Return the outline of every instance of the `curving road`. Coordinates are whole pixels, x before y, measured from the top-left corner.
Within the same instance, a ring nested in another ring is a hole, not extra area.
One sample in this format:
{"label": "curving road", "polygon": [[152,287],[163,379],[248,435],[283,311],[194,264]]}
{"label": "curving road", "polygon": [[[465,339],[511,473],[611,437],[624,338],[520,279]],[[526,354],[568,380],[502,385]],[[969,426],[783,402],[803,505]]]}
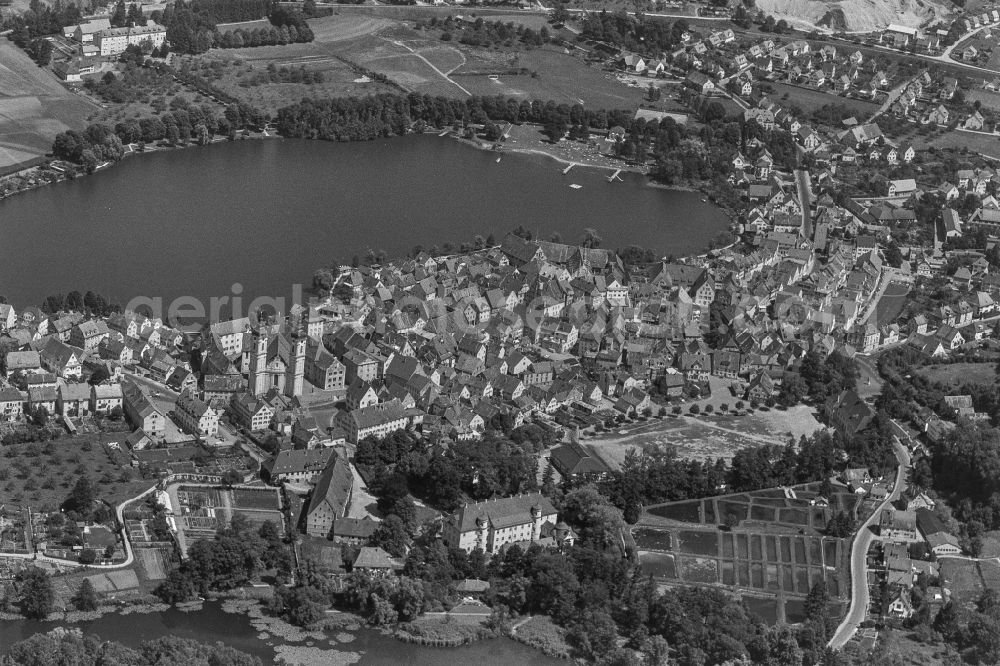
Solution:
{"label": "curving road", "polygon": [[116,517],[122,528],[122,539],[126,554],[125,561],[109,564],[103,564],[97,563],[86,565],[64,559],[50,557],[36,552],[32,553],[6,553],[0,554],[0,559],[15,558],[57,564],[61,566],[77,566],[85,569],[110,570],[125,568],[131,566],[134,561],[134,552],[125,525],[123,515],[126,506],[144,498],[156,489],[155,484],[137,496],[124,501],[115,508]]}
{"label": "curving road", "polygon": [[893,448],[899,463],[893,490],[859,529],[852,545],[850,569],[852,588],[850,608],[847,614],[828,643],[828,647],[835,650],[841,649],[854,635],[867,614],[869,603],[869,595],[867,569],[867,552],[875,536],[871,528],[876,524],[883,509],[898,498],[906,488],[910,463],[910,452],[901,444],[898,438],[894,438]]}

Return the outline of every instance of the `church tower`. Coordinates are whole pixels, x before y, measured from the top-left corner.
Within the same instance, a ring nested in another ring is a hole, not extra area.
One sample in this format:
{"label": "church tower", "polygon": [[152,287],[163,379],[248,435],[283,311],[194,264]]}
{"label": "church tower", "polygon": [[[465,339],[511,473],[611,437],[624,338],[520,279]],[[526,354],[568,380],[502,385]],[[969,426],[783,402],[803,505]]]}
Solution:
{"label": "church tower", "polygon": [[307,336],[303,333],[301,325],[293,330],[290,342],[289,362],[286,369],[284,392],[287,397],[302,396],[304,385],[304,374]]}
{"label": "church tower", "polygon": [[264,327],[259,326],[251,329],[253,341],[253,351],[250,360],[250,367],[248,385],[249,392],[256,396],[264,395],[268,388],[268,375],[266,371],[267,361],[268,335]]}

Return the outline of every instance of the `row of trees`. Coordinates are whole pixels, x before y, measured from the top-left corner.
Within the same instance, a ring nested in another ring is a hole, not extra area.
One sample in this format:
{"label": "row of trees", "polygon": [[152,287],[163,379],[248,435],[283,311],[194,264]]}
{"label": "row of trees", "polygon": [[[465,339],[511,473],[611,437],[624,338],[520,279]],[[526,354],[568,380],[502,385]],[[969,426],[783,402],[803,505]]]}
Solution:
{"label": "row of trees", "polygon": [[249,30],[239,29],[228,31],[221,33],[213,32],[212,46],[219,48],[238,48],[277,45],[284,45],[292,43],[302,43],[314,41],[314,33],[304,22],[300,28],[295,25],[272,26],[265,28],[257,28]]}
{"label": "row of trees", "polygon": [[423,25],[444,30],[442,40],[448,41],[453,38],[453,33],[458,35],[458,42],[475,47],[481,46],[510,45],[516,41],[528,46],[540,46],[548,42],[551,36],[547,27],[543,26],[537,31],[529,27],[511,22],[487,21],[480,17],[470,24],[464,21],[449,16],[442,21],[435,17],[426,24],[418,24],[418,28]]}
{"label": "row of trees", "polygon": [[[672,446],[648,447],[641,452],[630,451],[623,461],[621,467],[600,483],[601,492],[616,506],[621,509],[627,522],[634,523],[638,518],[642,505],[707,497],[717,494],[720,486],[725,483],[732,492],[743,492],[772,487],[829,480],[845,459],[857,460],[859,465],[867,462],[865,447],[846,442],[838,435],[825,431],[818,431],[810,437],[801,437],[797,446],[790,442],[787,446],[766,445],[741,449],[735,453],[730,466],[721,458],[714,462],[680,459]],[[891,446],[887,452],[891,459]]]}
{"label": "row of trees", "polygon": [[101,666],[111,664],[126,666],[158,666],[166,664],[184,664],[192,666],[263,666],[260,659],[219,643],[205,644],[189,639],[166,637],[143,643],[137,648],[130,648],[116,642],[103,640],[97,635],[85,635],[78,630],[74,631],[57,630],[47,633],[40,633],[9,646],[6,655],[0,658],[0,666],[56,666],[62,664],[73,664],[77,666]]}
{"label": "row of trees", "polygon": [[681,43],[682,35],[689,30],[686,20],[680,19],[672,23],[647,17],[640,14],[633,18],[624,11],[610,12],[602,11],[599,13],[587,12],[581,20],[582,27],[581,36],[585,39],[608,43],[633,51],[658,55],[663,51],[671,49]]}
{"label": "row of trees", "polygon": [[101,162],[116,162],[121,160],[125,153],[124,145],[119,137],[107,126],[102,124],[92,124],[82,132],[71,130],[58,134],[54,141],[52,151],[55,157],[81,164],[91,173]]}
{"label": "row of trees", "polygon": [[[582,106],[498,97],[472,97],[464,100],[416,94],[405,95],[388,93],[364,98],[307,99],[278,111],[277,128],[283,136],[343,141],[362,140],[405,134],[415,122],[437,128],[457,127],[461,124],[484,124],[488,122],[535,123],[543,126],[545,134],[555,141],[561,140],[568,129],[577,127],[577,136],[585,136],[591,130],[605,130],[618,125],[626,130],[620,153],[632,160],[645,163],[651,157],[655,163],[650,175],[663,182],[710,181],[717,183],[720,194],[731,190],[724,177],[730,172],[732,152],[743,145],[753,130],[740,122],[724,120],[725,111],[716,103],[719,113],[712,116],[711,122],[699,129],[689,129],[669,119],[648,122],[625,110],[590,110]],[[777,150],[776,159],[795,162],[795,143],[788,138],[788,150]]]}
{"label": "row of trees", "polygon": [[296,68],[285,66],[277,67],[271,62],[265,72],[256,72],[251,76],[243,78],[238,85],[242,87],[254,87],[259,85],[277,83],[300,83],[308,85],[323,83],[325,78],[322,70],[308,70],[303,66]]}
{"label": "row of trees", "polygon": [[[153,13],[167,29],[167,38],[174,51],[182,53],[202,53],[214,47],[234,48],[313,41],[313,33],[307,24],[303,14],[278,7],[269,0],[178,0],[167,5],[161,14]],[[257,20],[268,17],[273,26],[248,31],[243,29],[221,33],[216,29],[216,24]]]}
{"label": "row of trees", "polygon": [[[170,145],[186,144],[192,140],[205,145],[216,135],[232,137],[237,130],[249,127],[257,127],[262,120],[259,113],[241,105],[229,105],[221,116],[209,105],[190,105],[161,115],[137,119],[131,118],[119,122],[112,128],[104,124],[96,123],[89,126],[82,132],[71,130],[57,134],[52,149],[53,154],[58,158],[84,165],[90,172],[103,161],[119,161],[125,154],[124,143],[152,143],[165,140]],[[110,72],[104,79],[114,76]]]}
{"label": "row of trees", "polygon": [[44,3],[39,0],[31,0],[27,10],[23,12],[11,12],[5,13],[1,29],[11,31],[10,39],[21,48],[25,48],[33,40],[37,38],[60,33],[64,27],[74,25],[79,23],[83,15],[80,8],[74,2],[64,3]]}
{"label": "row of trees", "polygon": [[125,0],[118,0],[109,18],[110,24],[114,27],[125,27],[130,25],[145,26],[147,23],[147,19],[139,6],[134,2],[126,6]]}
{"label": "row of trees", "polygon": [[74,289],[67,294],[54,294],[46,297],[41,306],[42,313],[53,314],[65,311],[79,312],[89,316],[108,316],[112,313],[120,311],[120,307],[109,303],[107,299],[98,293],[90,290],[84,294]]}

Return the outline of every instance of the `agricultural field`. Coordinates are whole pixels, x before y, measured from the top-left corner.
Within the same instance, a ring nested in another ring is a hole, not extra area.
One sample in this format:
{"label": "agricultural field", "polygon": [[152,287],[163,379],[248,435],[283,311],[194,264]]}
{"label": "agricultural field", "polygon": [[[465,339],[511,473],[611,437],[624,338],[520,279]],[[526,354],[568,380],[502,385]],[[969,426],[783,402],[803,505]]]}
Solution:
{"label": "agricultural field", "polygon": [[956,387],[964,383],[983,384],[1000,383],[1000,376],[996,371],[996,365],[992,363],[955,363],[951,364],[934,364],[925,366],[917,370],[919,374],[929,380]]}
{"label": "agricultural field", "polygon": [[277,489],[260,487],[260,489],[250,490],[237,488],[230,491],[223,491],[230,495],[230,501],[233,513],[243,516],[254,526],[258,526],[267,521],[273,521],[280,531],[283,526],[283,515],[281,511],[281,503],[280,494]]}
{"label": "agricultural field", "polygon": [[822,91],[776,82],[767,83],[774,89],[774,93],[770,95],[773,99],[784,106],[800,108],[806,115],[827,105],[841,105],[846,107],[856,114],[859,121],[871,115],[877,109],[876,105],[870,102],[832,94]]}
{"label": "agricultural field", "polygon": [[918,150],[931,148],[965,150],[982,154],[986,157],[996,158],[1000,157],[1000,135],[992,135],[984,133],[956,130],[951,131],[941,131],[929,136],[918,134],[914,136],[912,143]]}
{"label": "agricultural field", "polygon": [[141,583],[148,583],[155,587],[158,582],[166,578],[167,573],[171,567],[171,554],[164,549],[158,548],[134,548],[137,567],[137,573]]}
{"label": "agricultural field", "polygon": [[81,129],[87,116],[97,109],[96,105],[66,89],[49,70],[38,67],[27,55],[8,40],[0,40],[0,173],[13,172],[15,166],[43,156],[50,150],[54,136],[58,133],[70,129]]}
{"label": "agricultural field", "polygon": [[829,506],[814,506],[809,503],[816,497],[818,483],[794,487],[794,498],[786,496],[782,489],[772,489],[753,492],[716,496],[702,499],[671,502],[645,507],[640,523],[645,526],[672,526],[676,523],[716,526],[722,524],[738,525],[759,524],[807,533],[818,533],[824,529],[829,519],[839,510],[849,514],[854,512],[858,503],[858,497],[844,488],[835,486],[835,491],[829,499]]}
{"label": "agricultural field", "polygon": [[83,435],[75,437],[66,436],[44,443],[13,444],[4,447],[4,458],[0,465],[0,505],[15,505],[29,503],[38,510],[56,510],[65,499],[79,477],[86,476],[99,487],[100,498],[114,505],[139,494],[153,484],[149,481],[144,481],[129,467],[120,467],[103,451],[101,441],[109,438],[96,435]]}
{"label": "agricultural field", "polygon": [[639,549],[639,558],[644,571],[665,582],[713,584],[752,589],[769,593],[804,596],[817,581],[825,581],[832,597],[842,597],[848,593],[847,568],[850,540],[792,534],[772,534],[739,528],[729,532],[701,530],[684,530],[679,552],[666,553]]}
{"label": "agricultural field", "polygon": [[[795,598],[803,598],[817,581],[824,581],[832,598],[843,600],[848,593],[847,565],[851,540],[822,536],[821,531],[835,511],[853,512],[858,499],[844,488],[834,493],[829,507],[812,506],[810,502],[817,496],[818,484],[806,484],[792,489],[793,497],[780,488],[647,506],[633,532],[641,564],[646,572],[665,584],[678,583],[721,585]],[[785,617],[792,623],[802,609],[787,603],[764,616]],[[720,529],[719,523],[730,525],[728,529]],[[839,612],[839,606],[830,612]]]}
{"label": "agricultural field", "polygon": [[964,603],[974,603],[986,589],[998,589],[1000,585],[1000,563],[990,560],[974,561],[952,558],[941,558],[940,563],[941,586],[947,588]]}
{"label": "agricultural field", "polygon": [[[273,113],[289,102],[308,97],[359,96],[400,89],[428,94],[462,98],[472,95],[499,95],[518,98],[547,100],[604,109],[638,108],[647,95],[644,80],[630,87],[596,65],[587,64],[582,56],[554,46],[527,49],[520,45],[494,48],[465,46],[456,41],[442,42],[439,30],[417,30],[410,21],[452,15],[453,11],[425,11],[421,8],[391,7],[377,16],[365,12],[366,7],[339,7],[335,15],[309,20],[316,38],[312,43],[240,49],[216,49],[194,59],[200,73],[226,92]],[[539,30],[547,21],[540,14],[511,14],[509,10],[505,13],[479,12],[486,20],[518,23]],[[288,81],[291,72],[307,71],[306,83],[298,73],[295,80]],[[372,80],[368,73],[384,75],[389,81]],[[311,81],[314,72],[321,72],[322,82]],[[286,68],[284,76],[274,76],[274,70]]]}

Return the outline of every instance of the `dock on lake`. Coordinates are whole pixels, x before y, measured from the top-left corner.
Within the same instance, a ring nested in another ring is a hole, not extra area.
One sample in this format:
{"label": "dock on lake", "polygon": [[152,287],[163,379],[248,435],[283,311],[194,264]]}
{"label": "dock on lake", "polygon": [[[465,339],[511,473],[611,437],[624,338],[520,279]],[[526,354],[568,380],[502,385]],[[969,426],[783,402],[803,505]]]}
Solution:
{"label": "dock on lake", "polygon": [[570,163],[562,172],[563,174],[567,174],[575,164],[576,163]]}
{"label": "dock on lake", "polygon": [[620,177],[621,169],[617,169],[608,179],[608,182],[614,182],[617,178],[617,180],[622,181]]}

